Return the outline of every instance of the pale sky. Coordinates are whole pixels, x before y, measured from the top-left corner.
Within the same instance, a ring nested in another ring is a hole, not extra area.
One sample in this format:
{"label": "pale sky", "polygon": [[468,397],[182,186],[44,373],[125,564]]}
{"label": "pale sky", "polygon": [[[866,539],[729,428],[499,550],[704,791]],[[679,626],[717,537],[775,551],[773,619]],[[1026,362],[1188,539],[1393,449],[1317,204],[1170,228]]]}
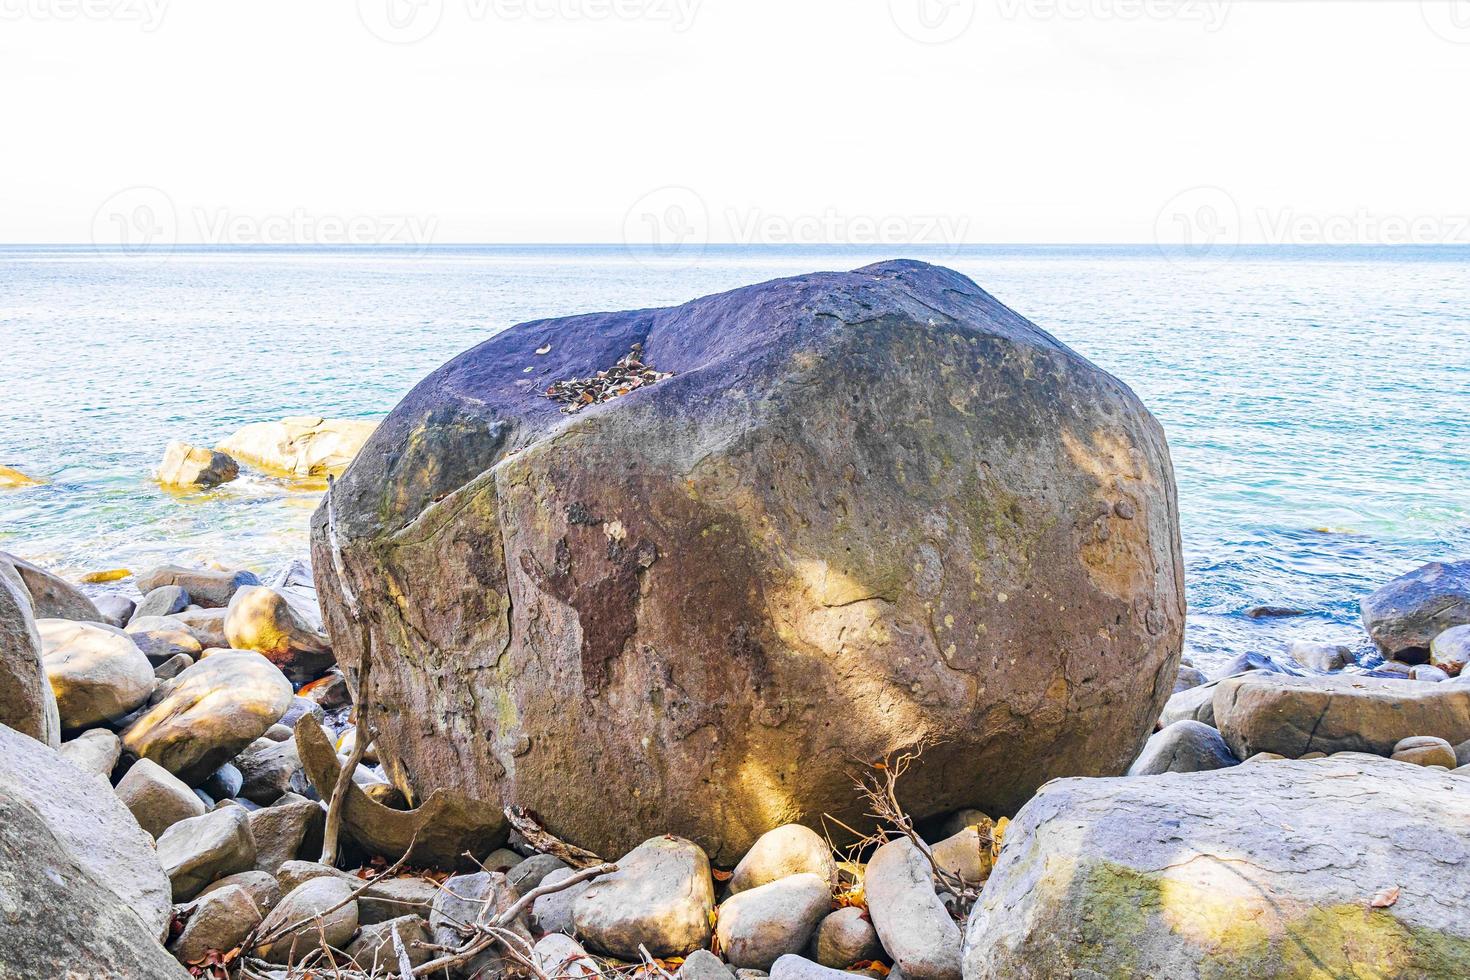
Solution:
{"label": "pale sky", "polygon": [[216,242],[614,242],[689,238],[717,242],[1143,242],[1225,234],[1243,241],[1394,239],[1470,242],[1469,0],[659,0],[0,0],[0,241],[9,243]]}

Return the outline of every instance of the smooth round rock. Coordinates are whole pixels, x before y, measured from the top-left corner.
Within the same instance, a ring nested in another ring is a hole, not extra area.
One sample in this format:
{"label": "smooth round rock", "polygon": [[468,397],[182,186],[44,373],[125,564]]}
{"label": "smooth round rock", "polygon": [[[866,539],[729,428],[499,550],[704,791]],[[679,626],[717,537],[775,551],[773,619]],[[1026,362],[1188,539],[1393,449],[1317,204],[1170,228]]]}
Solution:
{"label": "smooth round rock", "polygon": [[356,899],[347,901],[355,889],[348,881],[328,876],[311,879],[290,891],[266,917],[261,927],[262,936],[301,919],[309,920],[304,926],[286,933],[272,943],[257,949],[261,957],[273,963],[295,963],[324,943],[336,949],[345,949],[358,927],[358,911]]}
{"label": "smooth round rock", "polygon": [[769,970],[777,958],[788,953],[798,953],[806,948],[818,924],[831,910],[832,903],[830,879],[812,873],[801,873],[760,885],[731,896],[719,907],[716,935],[727,962],[734,967]]}
{"label": "smooth round rock", "polygon": [[153,667],[133,639],[120,630],[97,623],[84,623],[58,619],[38,620],[37,625],[43,648],[43,664],[55,698],[62,727],[68,729],[84,727],[124,716],[144,703],[155,688]]}
{"label": "smooth round rock", "polygon": [[1451,628],[1438,634],[1431,643],[1430,654],[1430,663],[1451,676],[1460,676],[1470,662],[1470,624]]}
{"label": "smooth round rock", "polygon": [[814,936],[811,951],[815,960],[823,966],[844,971],[856,963],[882,959],[884,953],[876,932],[866,912],[860,908],[849,906],[837,910],[826,916],[819,925]]}
{"label": "smooth round rock", "polygon": [[831,885],[836,883],[836,865],[829,843],[809,827],[796,824],[787,824],[767,832],[760,837],[736,866],[728,884],[729,893],[736,894],[793,875],[805,873],[816,874]]}
{"label": "smooth round rock", "polygon": [[1440,766],[1450,769],[1456,768],[1456,755],[1455,750],[1448,741],[1440,738],[1424,736],[1416,736],[1403,739],[1395,745],[1391,758],[1395,761],[1406,762],[1423,766]]}

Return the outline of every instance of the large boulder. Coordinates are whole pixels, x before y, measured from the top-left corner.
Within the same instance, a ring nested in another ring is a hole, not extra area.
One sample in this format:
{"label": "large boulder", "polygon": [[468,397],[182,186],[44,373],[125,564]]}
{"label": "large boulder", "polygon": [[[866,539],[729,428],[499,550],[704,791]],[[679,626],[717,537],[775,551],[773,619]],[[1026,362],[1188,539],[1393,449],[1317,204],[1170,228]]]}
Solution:
{"label": "large boulder", "polygon": [[42,619],[36,624],[42,643],[44,668],[55,697],[62,726],[66,729],[80,728],[125,716],[143,704],[153,692],[156,682],[152,665],[131,636],[121,630],[98,623],[85,623],[59,619]]}
{"label": "large boulder", "polygon": [[[8,813],[28,826],[45,825],[45,835],[19,831],[12,837],[9,817],[0,819],[5,848],[0,865],[0,936],[8,936],[19,927],[9,917],[15,907],[31,913],[22,897],[32,888],[34,895],[51,894],[49,886],[39,882],[24,883],[26,877],[47,877],[48,866],[61,876],[58,885],[76,886],[75,898],[80,906],[91,906],[93,889],[106,890],[105,904],[131,911],[146,935],[158,940],[166,931],[169,920],[170,887],[154,852],[153,842],[102,780],[71,765],[58,752],[5,726],[0,726],[0,791],[6,795]],[[90,931],[89,923],[54,923],[39,935],[58,935],[68,930]],[[67,908],[66,899],[53,896],[44,907],[58,914]],[[60,976],[56,973],[15,971],[12,975],[0,968],[0,976]],[[19,868],[20,891],[13,890],[3,877]],[[5,966],[8,942],[0,942],[0,967]],[[118,922],[117,912],[111,911],[97,923]],[[62,851],[70,855],[71,865],[55,856]],[[85,870],[81,876],[73,875],[72,864]]]}
{"label": "large boulder", "polygon": [[12,554],[0,551],[0,576],[18,578],[23,584],[31,602],[33,616],[38,620],[51,618],[93,622],[102,621],[101,614],[91,600],[73,585],[60,577]]}
{"label": "large boulder", "polygon": [[[416,387],[378,429],[313,520],[313,562],[337,658],[352,672],[372,637],[374,697],[385,705],[379,749],[390,777],[414,799],[442,786],[519,803],[543,815],[551,832],[601,853],[619,853],[656,832],[694,838],[720,863],[734,862],[768,828],[831,814],[854,826],[865,821],[848,773],[853,759],[875,760],[928,739],[935,746],[907,779],[904,800],[918,819],[968,805],[1009,813],[1056,775],[1122,773],[1141,746],[1174,682],[1185,616],[1173,473],[1161,428],[1130,390],[953,272],[913,262],[890,262],[847,274],[819,274],[750,287],[678,307],[521,324],[453,360]],[[543,393],[554,382],[591,376],[634,351],[671,377],[570,414]],[[620,793],[586,793],[611,771],[619,773]]]}
{"label": "large boulder", "polygon": [[247,425],[219,444],[217,450],[265,469],[300,477],[319,477],[337,473],[347,467],[376,427],[376,423],[359,420],[339,420],[303,416]]}
{"label": "large boulder", "polygon": [[334,663],[329,642],[323,630],[320,613],[313,605],[284,591],[261,586],[247,586],[238,590],[231,600],[223,624],[225,636],[232,648],[260,652],[289,675],[299,680],[310,680],[320,675]]}
{"label": "large boulder", "polygon": [[1055,977],[1442,977],[1470,975],[1470,880],[1461,863],[1470,859],[1470,797],[1460,776],[1382,760],[1357,757],[1306,762],[1285,761],[1145,779],[1063,780],[1047,784],[1010,825],[999,861],[967,925],[964,980],[1026,980]]}
{"label": "large boulder", "polygon": [[1431,643],[1437,635],[1449,628],[1470,623],[1470,561],[1454,563],[1431,563],[1395,579],[1361,601],[1362,618],[1367,632],[1386,658],[1411,663],[1422,663],[1428,659]]}
{"label": "large boulder", "polygon": [[1259,752],[1272,752],[1294,759],[1313,752],[1331,753],[1348,751],[1390,756],[1399,740],[1417,735],[1443,738],[1453,746],[1470,738],[1470,686],[1356,676],[1326,676],[1302,678],[1256,671],[1220,682],[1214,697],[1214,715],[1221,733],[1235,756],[1243,760]]}
{"label": "large boulder", "polygon": [[258,577],[249,571],[224,571],[168,565],[155,568],[141,576],[136,581],[138,588],[145,593],[167,585],[178,585],[187,592],[194,603],[207,608],[222,608],[227,606],[234,593],[241,587],[260,584]]}
{"label": "large boulder", "polygon": [[31,611],[30,600],[18,578],[0,574],[0,723],[55,748],[60,745],[60,720],[55,698],[43,666],[41,641]]}
{"label": "large boulder", "polygon": [[239,650],[214,654],[189,667],[168,683],[166,694],[121,733],[125,749],[140,757],[152,759],[185,781],[195,785],[258,738],[283,716],[292,701],[293,691],[287,678],[262,655]]}

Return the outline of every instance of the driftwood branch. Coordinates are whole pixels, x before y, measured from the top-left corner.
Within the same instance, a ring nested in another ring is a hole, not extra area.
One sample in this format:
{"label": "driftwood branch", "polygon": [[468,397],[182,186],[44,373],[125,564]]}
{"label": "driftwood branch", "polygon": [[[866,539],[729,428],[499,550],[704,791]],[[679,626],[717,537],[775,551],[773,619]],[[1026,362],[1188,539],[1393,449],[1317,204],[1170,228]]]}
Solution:
{"label": "driftwood branch", "polygon": [[606,863],[597,854],[563,841],[548,832],[522,807],[513,805],[505,808],[505,815],[512,827],[521,834],[532,847],[539,852],[557,857],[573,868],[590,868]]}

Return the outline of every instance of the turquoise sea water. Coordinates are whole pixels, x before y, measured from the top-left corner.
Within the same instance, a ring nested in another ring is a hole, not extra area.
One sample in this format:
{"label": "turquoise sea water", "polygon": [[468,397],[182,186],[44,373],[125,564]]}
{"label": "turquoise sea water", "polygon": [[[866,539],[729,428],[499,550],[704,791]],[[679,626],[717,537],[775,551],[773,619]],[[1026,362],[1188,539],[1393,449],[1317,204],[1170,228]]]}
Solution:
{"label": "turquoise sea water", "polygon": [[[170,438],[212,444],[247,422],[298,414],[369,417],[385,414],[418,379],[453,355],[517,321],[579,312],[663,305],[769,278],[908,255],[950,265],[1134,388],[1165,425],[1177,467],[1190,603],[1188,647],[1203,666],[1243,651],[1272,652],[1289,638],[1339,639],[1361,645],[1355,603],[1366,591],[1427,560],[1470,556],[1470,249],[1242,249],[1225,258],[1167,255],[1145,247],[974,247],[935,253],[918,250],[719,248],[673,257],[606,247],[438,247],[422,251],[186,249],[138,259],[81,248],[0,248],[0,462],[50,481],[40,488],[0,491],[0,546],[68,572],[212,559],[267,571],[305,553],[306,526],[317,495],[255,474],[210,494],[165,492],[149,478]],[[1301,608],[1305,617],[1256,622],[1242,613],[1263,604]]]}

